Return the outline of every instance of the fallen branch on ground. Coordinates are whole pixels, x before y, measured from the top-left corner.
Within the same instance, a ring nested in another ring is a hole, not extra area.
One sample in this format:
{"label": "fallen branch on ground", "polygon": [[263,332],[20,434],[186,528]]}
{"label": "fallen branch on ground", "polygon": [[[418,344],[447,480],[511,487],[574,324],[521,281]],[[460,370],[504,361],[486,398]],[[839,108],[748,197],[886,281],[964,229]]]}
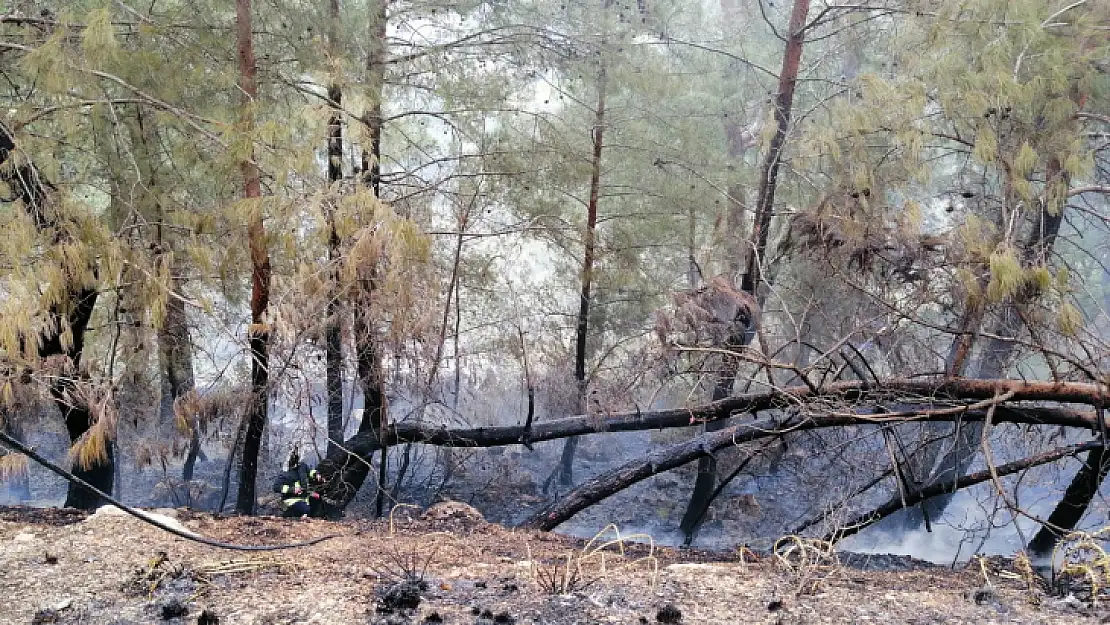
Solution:
{"label": "fallen branch on ground", "polygon": [[995,467],[969,474],[951,482],[947,481],[922,489],[906,493],[904,502],[902,496],[896,496],[877,508],[850,520],[839,529],[826,535],[823,540],[837,541],[852,535],[905,507],[912,506],[931,497],[957,491],[984,482],[1097,449],[1103,446],[1103,441],[1090,441],[1085,443],[1067,446]]}

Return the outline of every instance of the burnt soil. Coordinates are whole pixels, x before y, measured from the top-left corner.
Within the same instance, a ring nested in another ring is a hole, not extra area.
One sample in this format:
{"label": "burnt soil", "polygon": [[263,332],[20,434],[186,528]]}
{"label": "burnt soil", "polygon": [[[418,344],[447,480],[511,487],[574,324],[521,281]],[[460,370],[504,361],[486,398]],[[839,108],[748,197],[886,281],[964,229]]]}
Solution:
{"label": "burnt soil", "polygon": [[108,507],[93,515],[70,510],[0,507],[0,623],[117,624],[161,623],[284,624],[500,624],[815,623],[1110,623],[1110,612],[1072,597],[1060,599],[1039,586],[1030,590],[1008,561],[997,560],[956,570],[925,565],[900,557],[848,558],[789,566],[774,557],[648,547],[644,544],[618,543],[606,547],[604,558],[584,541],[554,534],[509,529],[482,521],[465,505],[447,503],[411,519],[400,511],[390,520],[336,522],[258,517],[221,517],[184,510],[157,510],[188,530],[218,540],[243,544],[277,544],[333,534],[337,537],[309,548],[262,553],[224,551],[180,539]]}

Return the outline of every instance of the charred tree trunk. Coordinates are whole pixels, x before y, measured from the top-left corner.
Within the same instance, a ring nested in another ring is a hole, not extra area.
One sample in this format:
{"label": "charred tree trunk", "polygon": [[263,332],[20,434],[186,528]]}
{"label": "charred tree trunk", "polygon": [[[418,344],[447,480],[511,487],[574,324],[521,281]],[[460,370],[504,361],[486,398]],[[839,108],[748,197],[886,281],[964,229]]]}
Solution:
{"label": "charred tree trunk", "polygon": [[[29,501],[32,497],[29,479],[29,474],[26,470],[10,477],[7,481],[9,496],[18,503]],[[4,432],[13,438],[26,444],[25,434],[21,425],[15,421],[10,414],[0,414],[0,432]]]}
{"label": "charred tree trunk", "polygon": [[[380,359],[376,349],[377,342],[376,337],[366,335],[372,332],[369,311],[361,307],[354,311],[354,331],[356,338],[356,364],[357,374],[363,394],[363,416],[356,435],[344,443],[343,448],[335,450],[319,465],[319,469],[328,481],[326,494],[336,512],[346,507],[354,498],[364,483],[372,467],[371,463],[375,451],[384,450],[390,444],[385,435],[386,401]],[[384,512],[384,500],[380,495],[385,482],[384,457],[382,453],[379,467],[378,484],[379,492],[375,502],[376,512],[380,517]]]}
{"label": "charred tree trunk", "polygon": [[[177,400],[186,395],[195,392],[195,382],[193,370],[192,345],[190,338],[184,301],[171,296],[167,302],[166,317],[163,328],[159,332],[159,346],[165,360],[164,370],[169,386],[169,390],[175,404]],[[196,414],[181,414],[185,422],[178,424],[188,427],[189,444],[182,470],[182,479],[190,482],[193,478],[196,461],[201,457],[200,424]],[[174,291],[180,291],[183,281],[174,279]]]}
{"label": "charred tree trunk", "polygon": [[[651,454],[646,458],[637,459],[585,482],[561,499],[539,511],[523,523],[523,527],[551,531],[581,511],[649,477],[681,466],[729,447],[777,435],[792,428],[796,431],[810,429],[816,425],[812,420],[781,423],[768,419],[749,424],[740,424],[728,427],[717,432],[707,433],[685,442]],[[1068,447],[997,467],[998,475],[1006,475],[1075,454],[1091,448],[1092,443]],[[844,526],[854,528],[873,522],[872,518],[891,514],[903,506],[902,497],[896,497],[879,509]],[[953,487],[952,483],[935,485],[908,493],[906,503],[912,504]],[[989,469],[957,480],[954,485],[957,490],[992,478]],[[1098,484],[1089,478],[1083,490],[1074,493],[1077,501],[1085,498],[1092,487],[1097,490]],[[1100,469],[1099,481],[1110,466],[1105,463]],[[844,530],[831,539],[847,535]],[[1076,510],[1071,508],[1069,514],[1074,515]]]}
{"label": "charred tree trunk", "polygon": [[[914,463],[913,469],[920,477],[915,486],[921,488],[937,483],[950,482],[967,472],[979,449],[982,425],[978,423],[958,424],[950,430],[953,439],[944,454],[939,442],[922,451],[922,460]],[[1028,283],[1003,307],[990,333],[1001,338],[987,337],[983,344],[977,379],[1000,379],[1008,366],[1016,346],[1014,339],[1021,333],[1024,324],[1019,309],[1040,294]],[[1053,188],[1062,185],[1065,190],[1071,181],[1056,158],[1049,160],[1046,170],[1047,185],[1038,218],[1033,224],[1023,251],[1024,263],[1028,267],[1047,264],[1063,221],[1066,200],[1054,205],[1051,201]],[[983,304],[975,304],[966,314],[962,328],[965,332],[953,341],[946,367],[947,376],[959,376],[966,367],[984,315]],[[942,516],[954,497],[954,493],[944,493],[921,502],[920,506],[907,510],[904,525],[911,530]],[[936,438],[946,426],[930,426],[925,428],[925,435]]]}
{"label": "charred tree trunk", "polygon": [[[333,512],[338,513],[354,499],[372,469],[373,452],[380,450],[375,511],[379,517],[384,513],[384,487],[387,475],[387,443],[383,434],[387,424],[387,409],[380,349],[372,314],[376,287],[376,268],[371,268],[366,275],[359,276],[351,297],[360,304],[353,310],[356,373],[363,396],[363,415],[356,435],[340,449],[330,452],[327,459],[320,464],[320,472],[329,479],[325,494],[331,502]],[[372,9],[369,27],[369,51],[366,64],[366,87],[369,103],[360,120],[365,135],[361,157],[361,181],[377,198],[381,197],[380,179],[381,139],[383,127],[382,106],[387,58],[386,28],[387,24],[386,0],[378,0]],[[364,455],[353,450],[363,441],[372,441],[370,452]]]}
{"label": "charred tree trunk", "polygon": [[[790,126],[795,88],[805,39],[805,27],[810,5],[809,0],[795,0],[789,24],[789,33],[783,59],[775,105],[776,130],[761,168],[760,184],[746,270],[740,288],[762,304],[759,289],[761,278],[761,266],[765,258],[777,184],[778,171]],[[715,456],[707,455],[701,459],[693,493],[680,525],[687,545],[691,544],[710,503],[717,481],[717,465]],[[739,365],[735,359],[727,359],[714,388],[714,400],[729,396]],[[730,139],[730,155],[743,153],[746,140],[740,128],[725,126]],[[742,208],[739,185],[732,185],[730,189],[730,221],[742,221]],[[744,339],[735,335],[730,338],[730,348],[750,344],[752,327],[743,332]],[[706,424],[707,434],[719,430],[724,424]],[[726,15],[734,13],[728,3],[722,1],[722,8]]]}
{"label": "charred tree trunk", "polygon": [[[584,252],[581,276],[580,303],[576,327],[575,371],[576,391],[575,414],[586,414],[587,379],[586,374],[586,353],[596,248],[596,232],[600,187],[601,165],[604,142],[604,129],[606,109],[607,74],[603,64],[598,73],[598,97],[593,130],[593,146],[589,198],[587,208],[587,219],[584,240]],[[561,456],[560,482],[563,486],[572,484],[574,460],[578,439],[572,436],[566,440]]]}
{"label": "charred tree trunk", "polygon": [[[87,269],[88,276],[66,275],[61,290],[64,295],[47,309],[47,318],[51,321],[38,337],[28,337],[23,344],[38,342],[37,355],[40,361],[63,356],[68,374],[53,376],[48,389],[63,418],[72,443],[77,443],[93,426],[93,417],[87,404],[78,393],[78,382],[81,378],[81,358],[87,329],[99,295],[95,285],[96,268],[90,263]],[[68,241],[73,236],[67,223],[54,209],[51,195],[54,189],[30,159],[9,166],[8,162],[16,148],[14,136],[6,126],[0,124],[0,179],[9,185],[16,199],[20,200],[39,232],[57,244]],[[105,493],[111,493],[113,488],[113,454],[110,440],[104,454],[87,466],[75,466],[73,473]],[[100,498],[70,483],[65,504],[68,508],[94,509],[101,504]],[[68,330],[68,340],[63,339]]]}
{"label": "charred tree trunk", "polygon": [[741,285],[742,290],[756,297],[761,279],[761,266],[764,261],[773,211],[777,184],[777,178],[783,152],[790,126],[794,96],[805,37],[805,27],[811,0],[795,0],[789,24],[789,32],[774,107],[776,128],[762,166],[752,237],[753,241],[749,254],[746,272]]}
{"label": "charred tree trunk", "polygon": [[[335,443],[343,440],[344,432],[343,387],[343,370],[341,310],[339,299],[339,273],[338,264],[341,258],[340,241],[335,223],[337,203],[333,203],[328,213],[328,259],[333,268],[332,279],[333,288],[328,300],[325,333],[325,376],[328,442],[326,454],[330,455],[336,450]],[[342,118],[339,109],[342,102],[342,89],[337,79],[328,88],[328,98],[334,110],[328,122],[327,153],[328,157],[327,176],[331,193],[339,193],[338,185],[342,179],[343,147]],[[339,0],[329,0],[331,33],[329,37],[333,55],[338,53],[338,29],[340,21]]]}
{"label": "charred tree trunk", "polygon": [[159,364],[162,376],[163,396],[160,404],[159,427],[168,434],[177,426],[188,427],[189,445],[182,471],[182,479],[187,482],[192,479],[196,462],[200,454],[200,440],[199,423],[195,415],[184,415],[185,423],[176,423],[175,405],[180,398],[195,391],[192,348],[184,300],[173,295],[181,292],[185,282],[177,274],[170,243],[165,240],[162,228],[165,217],[159,194],[158,160],[155,152],[158,140],[153,118],[138,110],[129,125],[130,134],[141,183],[135,187],[141,191],[138,203],[143,216],[154,224],[154,263],[159,275],[169,277],[167,288],[172,289],[166,300],[165,319],[158,330]]}
{"label": "charred tree trunk", "polygon": [[[259,454],[268,414],[268,343],[269,335],[266,319],[271,283],[271,267],[261,204],[261,186],[259,170],[254,161],[253,147],[240,165],[244,181],[244,197],[255,202],[250,207],[248,234],[252,271],[251,322],[248,331],[251,360],[251,395],[247,414],[236,506],[236,510],[242,514],[253,514],[255,509],[255,493]],[[251,0],[236,0],[236,24],[240,85],[243,96],[243,109],[244,131],[250,133],[254,126],[254,109],[257,99],[256,67],[253,50]]]}
{"label": "charred tree trunk", "polygon": [[[366,58],[366,87],[369,92],[370,106],[363,114],[363,124],[370,137],[370,150],[362,150],[363,181],[378,200],[382,198],[382,133],[384,126],[382,115],[382,100],[385,96],[385,66],[387,54],[385,35],[388,17],[386,12],[387,0],[377,0],[376,9],[371,15],[370,32],[371,36],[370,53]],[[370,277],[361,282],[365,308],[361,313],[362,331],[356,334],[363,343],[359,348],[364,412],[360,431],[366,428],[380,435],[386,423],[385,384],[382,373],[382,358],[370,310],[374,299],[376,268],[372,268]],[[388,471],[388,446],[382,445],[381,454],[377,463],[377,494],[374,499],[374,513],[378,516],[385,514],[385,482]],[[362,467],[354,467],[352,472],[344,472],[344,485],[353,498],[367,476]]]}
{"label": "charred tree trunk", "polygon": [[1049,558],[1060,538],[1076,528],[1105,480],[1110,467],[1110,456],[1103,440],[1101,446],[1091,450],[1066,491],[1063,498],[1028,545],[1027,550],[1034,559]]}
{"label": "charred tree trunk", "polygon": [[[1087,464],[1080,470],[1080,474],[1090,467],[1090,459],[1097,453],[1101,454],[1103,448],[1101,442],[1095,441],[1061,448],[995,467],[993,472],[989,469],[962,476],[949,483],[941,483],[897,495],[878,508],[840,525],[840,529],[825,536],[825,540],[836,541],[852,535],[888,516],[892,515],[907,506],[911,506],[940,494],[962,489],[991,480],[996,476],[1002,477],[1089,451]],[[1034,539],[1035,543],[1042,534],[1038,534]],[[1052,548],[1050,544],[1047,553],[1051,553]],[[1076,492],[1077,499],[1083,496]],[[1034,550],[1031,542],[1030,551]],[[1041,533],[1049,528],[1044,527]],[[1102,469],[1104,476],[1106,467]]]}
{"label": "charred tree trunk", "polygon": [[[715,455],[708,455],[699,459],[697,475],[694,488],[686,510],[679,526],[684,535],[684,545],[691,545],[711,502],[711,496],[717,484],[717,459]],[[713,389],[712,400],[716,401],[728,398],[732,393],[735,378],[740,362],[735,358],[725,357],[723,364],[723,370],[719,373]],[[716,420],[706,424],[703,431],[707,434],[719,431],[728,425],[728,420]]]}
{"label": "charred tree trunk", "polygon": [[[857,407],[832,414],[814,414],[781,422],[770,419],[729,426],[653,455],[642,461],[657,468],[635,468],[637,480],[609,482],[600,498],[576,494],[582,489],[596,489],[596,479],[584,484],[567,496],[581,503],[571,514],[656,472],[692,461],[730,445],[777,437],[788,432],[846,426],[897,424],[908,420],[933,422],[982,421],[986,410],[972,406],[954,411],[949,400],[975,401],[995,399],[1000,392],[1008,394],[1010,403],[1043,401],[1098,405],[1103,393],[1097,385],[1074,383],[1029,383],[1006,380],[890,380],[835,383],[818,390],[803,386],[733,397],[706,405],[651,412],[633,412],[608,415],[603,425],[584,415],[515,427],[446,428],[409,423],[387,424],[375,432],[370,427],[346,441],[344,452],[321,463],[321,470],[341,489],[349,476],[360,472],[364,479],[374,453],[384,446],[408,442],[448,447],[489,447],[548,441],[603,432],[612,433],[688,427],[691,418],[717,422],[741,414],[775,409],[815,401],[837,400]],[[994,414],[994,422],[1067,427],[1097,432],[1105,427],[1096,414],[1056,408],[1000,405]],[[924,398],[919,405],[895,412],[889,410],[891,400],[903,405],[907,396],[935,399],[942,402],[939,406]],[[336,495],[337,506],[342,509],[354,494],[352,489],[345,500]],[[866,402],[883,402],[884,408],[867,408]],[[683,454],[685,459],[670,457],[676,453]]]}

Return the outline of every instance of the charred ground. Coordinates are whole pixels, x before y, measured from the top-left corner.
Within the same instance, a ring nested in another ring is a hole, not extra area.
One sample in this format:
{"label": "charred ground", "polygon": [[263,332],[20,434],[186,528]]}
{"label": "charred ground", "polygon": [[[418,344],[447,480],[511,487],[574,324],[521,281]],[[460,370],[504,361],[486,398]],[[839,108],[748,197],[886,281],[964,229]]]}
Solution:
{"label": "charred ground", "polygon": [[645,545],[610,545],[604,557],[582,558],[600,544],[547,533],[509,529],[482,521],[469,507],[447,503],[411,519],[401,510],[391,520],[335,522],[216,516],[181,510],[159,510],[191,531],[225,541],[250,544],[292,542],[332,533],[339,537],[310,548],[261,555],[219,551],[177,539],[108,507],[93,515],[58,509],[0,508],[0,623],[169,623],[456,623],[460,624],[715,623],[1062,623],[1105,622],[1110,613],[1072,597],[1059,598],[1040,586],[1030,590],[1008,561],[977,562],[959,570],[930,566],[906,558],[874,556],[786,567],[778,558],[666,548],[651,550]]}

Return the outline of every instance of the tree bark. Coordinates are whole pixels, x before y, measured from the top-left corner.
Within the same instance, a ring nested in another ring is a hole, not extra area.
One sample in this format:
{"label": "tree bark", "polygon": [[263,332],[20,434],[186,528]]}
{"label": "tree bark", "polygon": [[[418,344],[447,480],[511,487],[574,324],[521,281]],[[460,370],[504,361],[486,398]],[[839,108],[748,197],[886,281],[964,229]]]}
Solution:
{"label": "tree bark", "polygon": [[[269,335],[266,319],[271,283],[271,267],[262,212],[260,173],[254,161],[253,147],[240,165],[244,181],[244,197],[251,201],[248,234],[252,270],[251,323],[248,330],[251,359],[251,396],[247,414],[236,507],[240,514],[253,514],[255,509],[255,494],[259,452],[268,416],[268,343]],[[249,134],[254,130],[254,109],[257,101],[256,65],[253,50],[251,0],[236,0],[236,28],[240,80],[239,85],[243,95],[243,131]]]}
{"label": "tree bark", "polygon": [[[715,455],[708,455],[699,459],[694,488],[679,527],[684,535],[684,545],[691,545],[710,505],[712,494],[717,484],[717,460]],[[712,401],[723,400],[731,395],[735,379],[739,366],[739,360],[726,357],[723,363],[723,370],[718,374],[712,395]],[[723,419],[707,423],[704,427],[705,434],[716,432],[727,426],[728,421]]]}
{"label": "tree bark", "polygon": [[[765,257],[781,158],[789,130],[794,95],[804,43],[804,30],[810,6],[810,0],[795,0],[789,24],[789,34],[784,54],[775,106],[776,130],[761,169],[759,192],[746,271],[741,284],[741,290],[753,296],[761,306],[764,300],[759,294],[761,267]],[[705,515],[717,482],[717,465],[715,456],[707,455],[700,460],[694,490],[680,525],[687,545],[692,543],[697,529]],[[729,394],[740,365],[735,359],[727,359],[715,385],[713,399],[718,400]],[[746,148],[743,133],[738,126],[726,124],[731,156],[741,155]],[[730,221],[741,221],[743,209],[739,195],[742,191],[737,184],[729,187]],[[750,333],[744,332],[748,338],[731,337],[730,342],[733,346],[747,345],[750,341]],[[711,433],[724,426],[720,423],[708,423],[704,431]],[[726,2],[721,2],[724,15],[735,15],[734,9]]]}
{"label": "tree bark", "polygon": [[760,182],[752,236],[753,240],[741,289],[753,296],[757,294],[761,278],[761,266],[764,261],[771,221],[773,213],[778,173],[786,140],[789,131],[794,96],[804,43],[806,22],[810,6],[810,0],[795,0],[790,18],[788,35],[775,104],[775,116],[776,128],[761,169]]}
{"label": "tree bark", "polygon": [[[9,495],[15,502],[20,503],[31,500],[32,496],[30,488],[29,472],[25,470],[18,474],[10,477],[7,481]],[[26,437],[21,424],[17,423],[9,412],[8,414],[0,414],[0,431],[21,442],[26,443]]]}
{"label": "tree bark", "polygon": [[[95,267],[90,261],[88,269],[89,277],[67,275],[61,289],[63,296],[47,308],[47,317],[50,321],[37,337],[24,337],[23,346],[38,343],[37,356],[40,361],[62,357],[71,374],[53,376],[49,386],[50,395],[61,412],[71,443],[76,443],[93,426],[93,417],[87,404],[78,393],[78,382],[82,377],[80,363],[86,332],[98,298]],[[56,245],[68,241],[72,236],[69,223],[55,212],[51,196],[54,189],[30,159],[7,167],[7,162],[16,148],[14,136],[6,126],[0,123],[0,179],[7,183],[33,221],[39,233],[49,237]],[[107,494],[112,492],[114,472],[112,446],[108,444],[104,457],[85,467],[74,467],[74,474]],[[70,483],[65,504],[68,508],[94,509],[101,504],[100,498]],[[63,339],[68,329],[69,339]]]}
{"label": "tree bark", "polygon": [[[576,391],[575,413],[586,414],[587,381],[586,376],[586,354],[596,248],[596,233],[600,187],[601,166],[604,143],[604,128],[606,113],[607,72],[604,63],[598,72],[598,96],[594,122],[590,185],[586,227],[584,235],[584,252],[581,276],[580,303],[576,327],[575,371]],[[573,484],[573,467],[578,438],[572,437],[566,440],[561,456],[560,484],[565,485]]]}
{"label": "tree bark", "polygon": [[[335,211],[339,203],[333,202],[327,213],[328,223],[328,259],[332,269],[332,289],[328,299],[325,332],[325,378],[328,443],[326,447],[328,456],[335,450],[335,442],[342,441],[344,434],[342,329],[339,284],[339,263],[342,256],[337,228]],[[334,110],[328,121],[327,152],[328,157],[327,176],[331,193],[338,194],[339,184],[342,179],[343,147],[342,118],[339,108],[342,102],[342,88],[337,77],[328,88],[328,97]],[[329,44],[333,58],[339,54],[338,30],[340,22],[339,0],[329,0],[330,23]]]}
{"label": "tree bark", "polygon": [[[154,225],[153,237],[154,264],[160,274],[170,275],[169,288],[176,294],[182,291],[185,281],[175,274],[179,273],[173,259],[171,243],[165,239],[162,225],[165,220],[164,209],[158,196],[159,190],[158,164],[155,152],[158,140],[153,116],[144,116],[141,108],[136,110],[134,119],[129,123],[131,141],[139,174],[142,179],[136,188],[140,190],[139,208],[145,219]],[[159,427],[171,437],[175,424],[175,405],[178,399],[195,390],[192,346],[184,301],[170,293],[166,298],[165,318],[158,330],[159,362],[163,383],[163,396],[160,404]],[[189,446],[182,470],[182,480],[192,481],[195,464],[200,453],[199,422],[195,415],[189,415],[187,423],[189,439]]]}
{"label": "tree bark", "polygon": [[[885,380],[878,383],[861,381],[838,383],[816,392],[806,386],[739,396],[700,406],[662,411],[611,414],[602,424],[588,416],[577,416],[524,426],[450,429],[411,423],[392,424],[375,431],[365,431],[349,439],[342,450],[319,465],[322,473],[340,489],[348,484],[347,493],[337,492],[336,507],[342,509],[358,489],[350,490],[350,476],[360,472],[364,479],[373,455],[380,448],[401,443],[418,443],[449,447],[492,447],[545,441],[604,432],[609,433],[688,427],[691,418],[712,421],[726,419],[740,413],[795,406],[800,402],[837,399],[847,405],[842,411],[779,422],[770,418],[713,431],[583,484],[558,503],[555,526],[589,505],[651,475],[713,453],[729,445],[774,437],[801,430],[864,425],[884,425],[909,421],[944,422],[984,420],[985,410],[979,408],[962,412],[936,406],[935,401],[959,399],[966,401],[992,399],[999,393],[1012,393],[1007,402],[1042,401],[1098,405],[1101,390],[1095,385],[1074,383],[1030,383],[1002,380]],[[995,422],[1068,427],[1099,431],[1107,426],[1095,413],[1044,407],[1003,405],[995,409]],[[906,403],[915,396],[922,403],[917,409],[892,412],[885,408],[860,408],[864,402],[875,401]]]}
{"label": "tree bark", "polygon": [[[369,103],[360,120],[368,136],[368,147],[364,147],[361,161],[362,181],[377,198],[381,198],[381,152],[383,125],[382,108],[388,52],[386,36],[388,0],[377,0],[370,14],[369,31],[369,49],[366,62],[366,90]],[[376,267],[359,281],[359,296],[362,306],[354,312],[356,349],[356,365],[364,399],[364,412],[359,431],[362,435],[381,432],[387,421],[387,409],[380,349],[371,311],[374,304]],[[368,475],[370,458],[360,459],[343,453],[342,470],[338,473],[341,479],[334,484],[334,499],[344,506],[356,495]],[[380,517],[384,512],[384,500],[388,463],[387,447],[382,446],[378,468],[378,489],[375,501],[375,513]]]}
{"label": "tree bark", "polygon": [[1077,527],[1091,502],[1097,494],[1110,469],[1110,456],[1103,440],[1098,446],[1090,450],[1085,461],[1074,477],[1061,500],[1026,548],[1033,559],[1050,557],[1058,540]]}
{"label": "tree bark", "polygon": [[[559,500],[539,511],[523,523],[524,527],[550,531],[586,508],[649,477],[678,467],[726,448],[784,433],[826,427],[847,425],[852,417],[841,415],[806,419],[792,419],[779,423],[772,419],[764,419],[753,423],[730,426],[717,432],[709,432],[682,443],[635,460],[585,482]],[[940,492],[949,485],[943,484],[934,486]],[[1008,413],[1003,419],[1019,416],[1018,413]],[[981,419],[986,416],[980,411],[977,417]],[[999,417],[1003,411],[996,411],[995,418]]]}
{"label": "tree bark", "polygon": [[[892,380],[875,382],[857,381],[835,383],[817,391],[804,386],[736,396],[703,405],[659,411],[612,413],[601,423],[593,417],[581,415],[532,424],[528,441],[539,442],[581,435],[689,427],[691,418],[711,422],[742,414],[783,408],[820,400],[827,408],[831,400],[838,400],[844,406],[841,411],[811,416],[805,428],[818,428],[908,421],[982,420],[982,411],[949,411],[924,417],[918,415],[941,408],[934,402],[958,400],[966,402],[992,399],[999,393],[1012,393],[1007,402],[1034,401],[1096,405],[1100,400],[1100,389],[1094,384],[1072,383],[1025,382],[1006,380]],[[488,447],[521,444],[527,428],[514,426],[446,429],[442,427],[404,423],[384,425],[381,430],[362,432],[349,439],[339,457],[329,459],[332,472],[352,455],[368,458],[383,445],[411,443],[458,447]],[[1094,413],[1055,408],[1001,405],[996,412],[996,421],[1082,428],[1098,432],[1102,428]],[[895,412],[874,409],[862,410],[853,406],[876,401],[910,404],[916,398],[920,405],[915,410]],[[782,434],[784,426],[769,428],[760,438]]]}
{"label": "tree bark", "polygon": [[[950,493],[994,479],[990,468],[981,471],[965,475],[953,481],[937,483],[893,497],[884,504],[843,524],[836,530],[827,534],[823,539],[831,541],[840,540],[852,535],[907,506],[911,506],[943,493]],[[1099,440],[1085,443],[1068,446],[995,467],[994,473],[999,477],[1005,476],[1089,451],[1088,459],[1105,449]],[[1034,543],[1048,528],[1044,526],[1034,539]],[[1080,473],[1089,468],[1090,464],[1085,464]]]}

